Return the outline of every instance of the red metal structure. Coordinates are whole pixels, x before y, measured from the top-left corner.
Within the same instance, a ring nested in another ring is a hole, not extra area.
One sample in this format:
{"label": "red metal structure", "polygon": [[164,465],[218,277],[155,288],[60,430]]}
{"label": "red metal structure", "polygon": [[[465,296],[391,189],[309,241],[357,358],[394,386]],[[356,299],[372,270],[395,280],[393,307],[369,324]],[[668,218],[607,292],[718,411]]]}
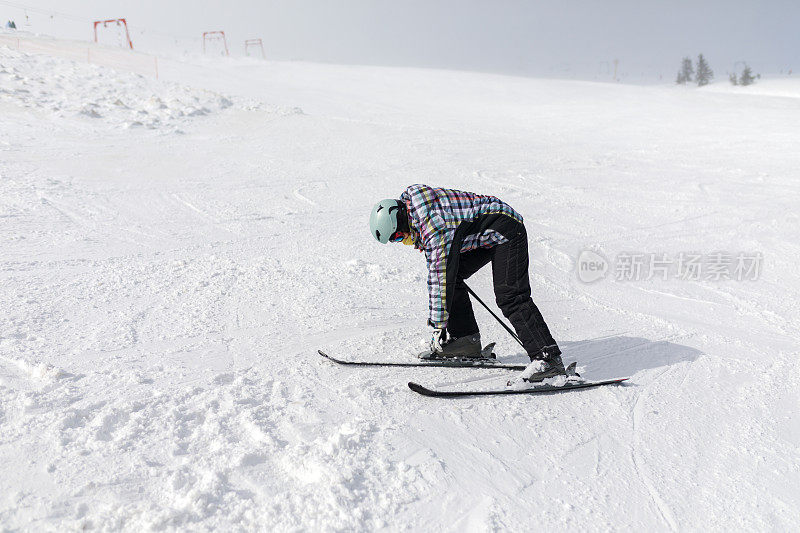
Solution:
{"label": "red metal structure", "polygon": [[249,39],[245,40],[245,49],[246,55],[250,55],[248,50],[250,46],[258,46],[261,50],[262,58],[266,58],[261,37],[256,39]]}
{"label": "red metal structure", "polygon": [[101,21],[94,21],[94,40],[97,44],[98,40],[98,34],[97,30],[98,26],[102,24],[105,28],[108,24],[115,23],[119,26],[124,26],[125,32],[125,37],[128,45],[132,50],[133,48],[132,42],[129,33],[127,23],[125,18],[121,18],[117,19],[112,19]]}
{"label": "red metal structure", "polygon": [[203,53],[206,53],[206,41],[221,40],[223,43],[226,56],[229,56],[226,37],[224,31],[211,31],[203,33]]}

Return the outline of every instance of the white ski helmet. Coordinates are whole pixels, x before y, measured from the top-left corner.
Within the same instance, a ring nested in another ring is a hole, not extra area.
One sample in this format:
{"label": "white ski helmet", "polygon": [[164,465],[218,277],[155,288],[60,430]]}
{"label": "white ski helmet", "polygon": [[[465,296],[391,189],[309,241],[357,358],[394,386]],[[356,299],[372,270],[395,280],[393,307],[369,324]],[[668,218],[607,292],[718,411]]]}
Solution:
{"label": "white ski helmet", "polygon": [[400,200],[394,199],[386,199],[379,202],[373,207],[370,218],[370,232],[378,241],[384,244],[388,243],[391,238],[401,225],[399,217],[405,215],[405,206]]}

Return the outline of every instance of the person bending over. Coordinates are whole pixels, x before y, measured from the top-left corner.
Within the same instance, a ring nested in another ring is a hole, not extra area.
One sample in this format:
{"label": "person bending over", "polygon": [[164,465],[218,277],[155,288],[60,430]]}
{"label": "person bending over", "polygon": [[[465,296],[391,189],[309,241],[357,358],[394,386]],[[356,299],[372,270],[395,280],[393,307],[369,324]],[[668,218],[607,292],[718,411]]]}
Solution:
{"label": "person bending over", "polygon": [[425,253],[428,270],[429,313],[428,324],[434,328],[429,348],[433,358],[481,358],[481,343],[479,330],[464,281],[491,261],[496,303],[506,318],[510,321],[531,361],[529,382],[565,373],[561,352],[539,310],[532,300],[528,271],[529,260],[527,236],[522,216],[510,206],[493,196],[416,184],[408,187],[399,198],[382,200],[373,207],[370,219],[370,230],[374,238],[383,244],[401,242]]}

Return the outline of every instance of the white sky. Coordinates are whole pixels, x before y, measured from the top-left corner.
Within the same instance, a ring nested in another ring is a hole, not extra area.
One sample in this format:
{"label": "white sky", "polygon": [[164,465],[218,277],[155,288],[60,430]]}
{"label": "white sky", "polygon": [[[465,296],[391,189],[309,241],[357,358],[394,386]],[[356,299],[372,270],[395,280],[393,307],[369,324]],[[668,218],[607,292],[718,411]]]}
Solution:
{"label": "white sky", "polygon": [[[747,61],[759,70],[774,72],[791,68],[800,73],[800,2],[787,0],[745,1],[564,0],[560,1],[480,0],[234,0],[224,1],[150,0],[130,1],[108,0],[0,0],[0,18],[21,17],[20,5],[72,15],[79,20],[54,15],[64,36],[88,38],[91,33],[88,20],[125,16],[136,29],[152,30],[142,35],[134,31],[134,42],[146,47],[153,31],[198,39],[203,30],[225,29],[234,53],[242,53],[244,38],[261,37],[270,58],[336,62],[439,67],[523,74],[593,73],[618,59],[623,69],[660,71],[672,79],[682,56],[704,53],[720,78],[739,61]],[[31,21],[44,15],[30,12]]]}

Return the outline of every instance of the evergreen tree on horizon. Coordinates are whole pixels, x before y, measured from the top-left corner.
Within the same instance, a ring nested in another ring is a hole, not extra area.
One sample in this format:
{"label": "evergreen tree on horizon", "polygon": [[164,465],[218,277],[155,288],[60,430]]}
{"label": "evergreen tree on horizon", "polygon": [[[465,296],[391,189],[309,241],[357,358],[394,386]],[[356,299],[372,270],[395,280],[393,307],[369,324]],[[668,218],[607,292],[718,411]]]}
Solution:
{"label": "evergreen tree on horizon", "polygon": [[681,68],[677,76],[676,83],[679,84],[685,84],[688,82],[692,81],[692,76],[694,75],[694,71],[690,57],[683,57]]}
{"label": "evergreen tree on horizon", "polygon": [[752,70],[746,63],[744,69],[739,79],[739,84],[743,86],[747,86],[755,82],[755,78],[752,74]]}
{"label": "evergreen tree on horizon", "polygon": [[696,79],[697,85],[701,87],[708,84],[712,80],[714,76],[713,72],[704,57],[702,53],[698,55],[696,70]]}

